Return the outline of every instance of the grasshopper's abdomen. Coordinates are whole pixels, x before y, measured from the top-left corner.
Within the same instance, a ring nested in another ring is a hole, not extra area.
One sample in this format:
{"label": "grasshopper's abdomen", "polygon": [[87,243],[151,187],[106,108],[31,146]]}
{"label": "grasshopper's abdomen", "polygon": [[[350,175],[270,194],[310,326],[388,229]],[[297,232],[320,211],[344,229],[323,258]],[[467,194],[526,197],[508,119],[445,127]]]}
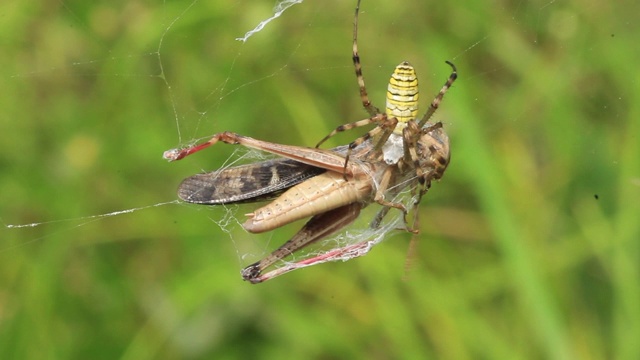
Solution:
{"label": "grasshopper's abdomen", "polygon": [[346,182],[342,173],[334,172],[328,172],[312,178],[291,188],[271,203],[246,216],[250,217],[242,226],[251,233],[259,233],[272,230],[295,221],[357,202],[366,202],[371,200],[373,189],[371,179],[350,179]]}
{"label": "grasshopper's abdomen", "polygon": [[396,117],[399,120],[394,132],[400,136],[407,122],[416,118],[418,113],[418,101],[419,95],[417,75],[412,65],[405,61],[398,65],[391,76],[388,87],[386,106],[386,115],[390,118]]}

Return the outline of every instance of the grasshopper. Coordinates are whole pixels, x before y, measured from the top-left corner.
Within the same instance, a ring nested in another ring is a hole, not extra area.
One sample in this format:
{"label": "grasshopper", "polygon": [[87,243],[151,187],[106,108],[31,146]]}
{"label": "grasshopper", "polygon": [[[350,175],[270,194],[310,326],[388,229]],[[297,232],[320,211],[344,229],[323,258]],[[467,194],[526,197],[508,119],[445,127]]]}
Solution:
{"label": "grasshopper", "polygon": [[[418,191],[415,207],[430,187],[432,180],[441,178],[449,162],[449,140],[440,123],[427,123],[421,130],[414,121],[408,124],[416,135],[411,141],[416,144],[413,149],[416,161],[400,161],[394,164],[385,163],[382,153],[376,149],[372,140],[368,140],[349,150],[347,145],[329,150],[285,145],[258,140],[230,132],[217,133],[207,142],[184,149],[175,149],[165,152],[164,158],[171,161],[178,160],[221,141],[228,144],[236,144],[278,155],[284,158],[224,169],[209,173],[195,175],[184,180],[179,187],[178,195],[184,201],[201,204],[223,204],[258,201],[276,198],[272,202],[246,215],[249,219],[242,225],[248,232],[259,233],[272,230],[300,219],[311,217],[301,230],[288,241],[266,257],[242,270],[242,277],[252,283],[259,283],[293,270],[323,262],[350,258],[363,255],[372,247],[372,242],[363,242],[330,251],[312,258],[285,265],[263,274],[264,270],[298,250],[320,240],[352,223],[358,216],[363,208],[373,202],[383,205],[370,226],[377,228],[391,207],[403,211],[405,225],[409,231],[417,233],[417,213],[411,228],[407,223],[406,216],[408,212],[404,204],[385,200],[388,195],[395,196],[405,188]],[[351,161],[345,162],[347,151],[351,152]]]}
{"label": "grasshopper", "polygon": [[[304,218],[312,217],[297,234],[265,258],[241,270],[243,278],[253,283],[261,282],[295,269],[319,263],[360,256],[369,251],[374,242],[365,241],[331,251],[309,259],[287,264],[263,275],[264,270],[292,253],[341,229],[354,221],[364,207],[373,202],[383,206],[371,223],[371,228],[377,228],[391,208],[401,209],[406,229],[417,234],[418,216],[415,211],[413,225],[409,226],[406,219],[408,211],[404,204],[388,200],[407,188],[418,195],[413,205],[415,209],[433,181],[441,178],[450,160],[449,140],[440,122],[433,124],[428,121],[438,108],[445,94],[457,78],[457,69],[453,63],[446,61],[453,71],[424,114],[418,121],[418,81],[414,68],[406,60],[396,67],[389,82],[386,109],[382,112],[372,104],[368,97],[358,51],[357,35],[360,0],[355,8],[352,57],[363,107],[370,114],[369,118],[339,126],[312,148],[289,146],[258,140],[229,132],[215,134],[209,141],[183,149],[175,149],[165,152],[164,157],[171,161],[178,160],[221,141],[230,144],[237,144],[275,154],[284,158],[196,175],[185,179],[179,187],[178,197],[188,202],[213,205],[276,199],[248,215],[243,227],[251,233],[265,232]],[[337,133],[376,123],[376,127],[347,145],[330,150],[318,149],[323,142]]]}

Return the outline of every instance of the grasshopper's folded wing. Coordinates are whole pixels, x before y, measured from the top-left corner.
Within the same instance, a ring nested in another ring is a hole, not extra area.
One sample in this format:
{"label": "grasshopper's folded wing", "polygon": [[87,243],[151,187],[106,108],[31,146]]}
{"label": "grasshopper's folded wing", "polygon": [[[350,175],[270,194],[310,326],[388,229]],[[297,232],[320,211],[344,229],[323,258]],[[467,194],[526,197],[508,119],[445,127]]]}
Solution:
{"label": "grasshopper's folded wing", "polygon": [[179,198],[187,202],[200,204],[213,205],[255,202],[269,200],[277,197],[288,188],[327,171],[324,169],[301,163],[290,159],[279,158],[261,162],[222,169],[207,173],[197,174],[187,178],[180,184],[178,191]]}

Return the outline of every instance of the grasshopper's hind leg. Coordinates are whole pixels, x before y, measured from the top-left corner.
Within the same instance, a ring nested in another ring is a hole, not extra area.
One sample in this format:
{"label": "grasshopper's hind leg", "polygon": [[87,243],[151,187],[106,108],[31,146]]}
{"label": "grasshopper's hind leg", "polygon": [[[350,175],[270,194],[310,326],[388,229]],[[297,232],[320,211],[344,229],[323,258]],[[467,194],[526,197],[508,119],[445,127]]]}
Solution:
{"label": "grasshopper's hind leg", "polygon": [[[280,271],[274,270],[272,275],[262,275],[262,272],[267,268],[297,251],[322,239],[350,224],[357,218],[364,204],[358,202],[343,206],[333,210],[314,216],[305,224],[303,228],[288,241],[281,246],[266,257],[257,262],[246,267],[241,272],[243,279],[255,284],[268,280],[287,271]],[[292,268],[289,271],[296,269]]]}

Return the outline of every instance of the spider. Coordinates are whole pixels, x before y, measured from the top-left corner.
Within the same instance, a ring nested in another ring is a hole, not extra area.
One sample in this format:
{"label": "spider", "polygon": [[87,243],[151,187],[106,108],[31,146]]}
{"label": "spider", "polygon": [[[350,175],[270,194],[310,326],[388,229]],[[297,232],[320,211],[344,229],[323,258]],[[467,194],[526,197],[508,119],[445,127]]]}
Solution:
{"label": "spider", "polygon": [[[317,144],[316,148],[337,133],[372,124],[378,124],[375,128],[350,143],[345,158],[345,170],[352,150],[371,138],[375,141],[374,151],[382,151],[384,161],[390,165],[399,163],[402,158],[403,163],[414,166],[419,177],[423,175],[418,166],[416,147],[417,139],[422,135],[442,126],[441,122],[434,125],[426,123],[438,108],[445,94],[457,78],[457,70],[454,64],[448,61],[445,62],[452,68],[452,72],[443,87],[432,101],[428,110],[418,122],[418,80],[413,66],[407,61],[400,63],[395,69],[390,79],[387,94],[386,108],[384,114],[372,104],[368,96],[363,76],[357,42],[358,19],[360,0],[358,0],[354,18],[353,47],[353,62],[363,106],[371,117],[339,126]],[[441,159],[440,164],[434,164],[446,167],[448,159]],[[420,179],[422,183],[429,179]]]}

